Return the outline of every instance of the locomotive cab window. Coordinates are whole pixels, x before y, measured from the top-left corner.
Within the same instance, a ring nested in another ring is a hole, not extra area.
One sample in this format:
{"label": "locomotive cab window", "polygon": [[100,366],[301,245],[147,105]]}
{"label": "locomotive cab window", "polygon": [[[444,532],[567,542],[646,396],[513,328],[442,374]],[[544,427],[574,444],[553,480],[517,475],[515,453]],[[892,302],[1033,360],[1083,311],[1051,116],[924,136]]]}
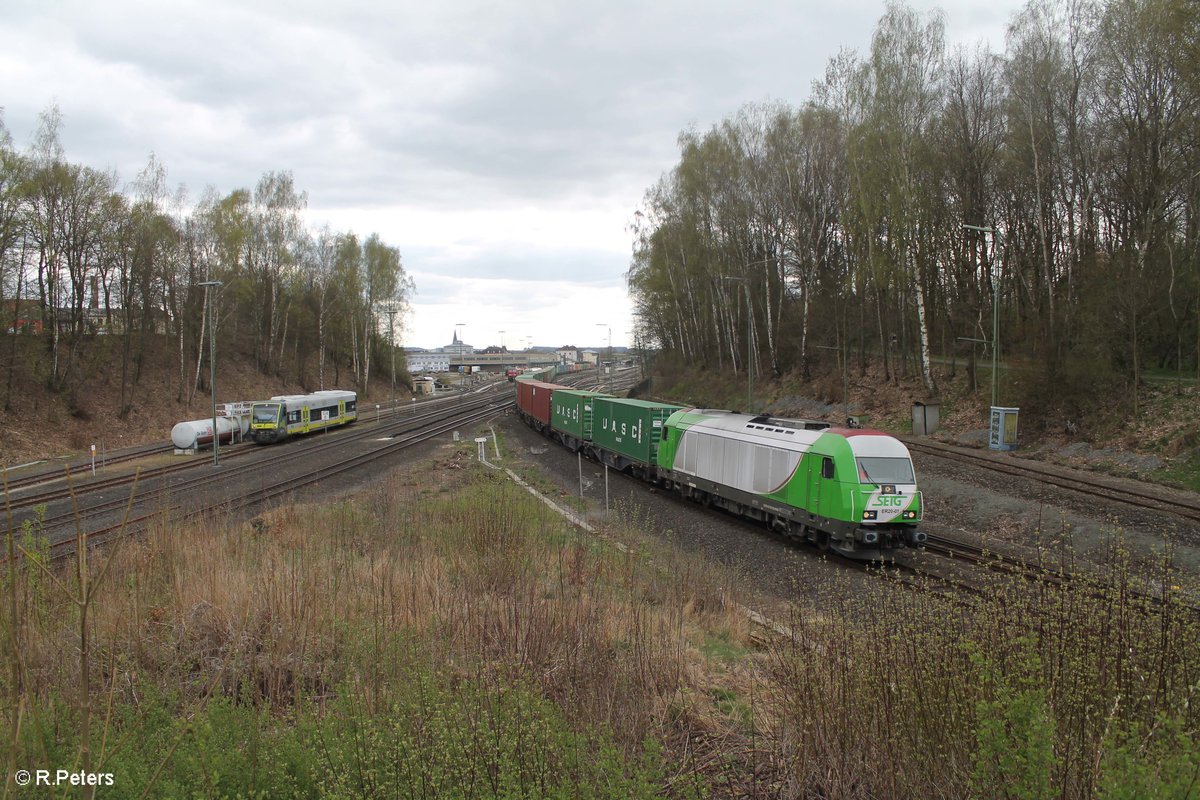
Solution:
{"label": "locomotive cab window", "polygon": [[832,458],[828,457],[823,457],[821,472],[823,478],[832,479],[834,476],[834,462]]}
{"label": "locomotive cab window", "polygon": [[860,483],[877,484],[915,484],[915,476],[911,460],[907,458],[861,457],[856,459]]}

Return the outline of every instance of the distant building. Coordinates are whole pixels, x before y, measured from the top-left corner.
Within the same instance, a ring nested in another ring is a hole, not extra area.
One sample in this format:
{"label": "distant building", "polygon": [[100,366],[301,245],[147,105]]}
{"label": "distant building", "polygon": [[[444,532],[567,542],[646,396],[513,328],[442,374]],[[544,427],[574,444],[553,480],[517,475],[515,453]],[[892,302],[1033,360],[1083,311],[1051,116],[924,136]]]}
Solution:
{"label": "distant building", "polygon": [[556,354],[560,363],[576,363],[580,361],[580,354],[579,349],[575,346],[565,346],[556,350]]}
{"label": "distant building", "polygon": [[475,353],[475,348],[467,343],[460,341],[457,335],[457,331],[455,331],[453,337],[452,343],[440,349],[440,352],[452,357],[457,356],[470,355]]}
{"label": "distant building", "polygon": [[406,357],[410,373],[427,372],[449,372],[451,367],[450,363],[452,359],[457,359],[476,353],[475,348],[467,343],[460,341],[455,330],[451,343],[443,347],[427,351],[418,349],[406,350]]}
{"label": "distant building", "polygon": [[448,372],[450,367],[448,354],[437,352],[406,353],[407,366],[410,373],[429,372]]}
{"label": "distant building", "polygon": [[32,300],[6,300],[0,307],[1,323],[8,334],[15,334],[20,333],[37,335],[42,333],[43,325],[41,307],[39,302]]}

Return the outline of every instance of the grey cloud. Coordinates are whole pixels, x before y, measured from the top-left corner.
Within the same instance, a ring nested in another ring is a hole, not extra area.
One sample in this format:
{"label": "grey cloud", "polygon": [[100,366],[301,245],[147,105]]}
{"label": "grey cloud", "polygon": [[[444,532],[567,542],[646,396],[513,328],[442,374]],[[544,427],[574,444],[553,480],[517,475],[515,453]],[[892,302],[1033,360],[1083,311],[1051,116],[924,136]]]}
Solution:
{"label": "grey cloud", "polygon": [[403,257],[407,268],[427,276],[442,275],[447,281],[424,280],[419,287],[421,302],[436,303],[444,300],[453,280],[507,280],[527,282],[571,282],[586,287],[610,286],[621,278],[623,269],[613,269],[613,253],[586,249],[564,249],[548,250],[524,249],[518,251],[493,250],[481,255],[451,257],[439,248],[413,247],[404,252]]}

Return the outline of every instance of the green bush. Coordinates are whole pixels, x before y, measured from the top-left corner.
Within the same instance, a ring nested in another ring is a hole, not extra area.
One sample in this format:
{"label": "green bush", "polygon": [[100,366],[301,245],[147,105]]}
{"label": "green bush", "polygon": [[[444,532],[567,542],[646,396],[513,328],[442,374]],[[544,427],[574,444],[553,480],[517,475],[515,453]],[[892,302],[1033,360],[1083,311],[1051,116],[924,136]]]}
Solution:
{"label": "green bush", "polygon": [[[572,730],[560,708],[518,681],[444,679],[417,672],[383,687],[348,684],[324,710],[310,706],[289,717],[218,697],[195,709],[180,708],[175,698],[146,690],[137,704],[123,704],[106,735],[107,752],[102,755],[94,737],[92,771],[112,773],[115,785],[103,788],[103,797],[183,797],[427,797],[656,798],[664,782],[661,744],[647,741],[640,755],[629,759],[604,732]],[[67,703],[54,702],[31,714],[19,744],[24,768],[78,769],[76,727]],[[44,796],[45,787],[26,787],[21,796]]]}
{"label": "green bush", "polygon": [[1145,798],[1179,798],[1194,797],[1200,794],[1200,743],[1186,732],[1182,721],[1161,715],[1148,732],[1135,725],[1124,727],[1121,732],[1110,737],[1102,764],[1100,785],[1096,794],[1102,800],[1141,800]]}
{"label": "green bush", "polygon": [[1054,745],[1056,737],[1055,723],[1049,709],[1042,679],[1040,661],[1029,642],[1021,640],[1015,666],[1008,670],[1001,670],[982,655],[973,654],[972,661],[979,670],[984,697],[976,702],[976,750],[974,758],[973,788],[975,796],[985,798],[1020,798],[1024,800],[1040,800],[1054,795],[1051,778],[1057,767]]}

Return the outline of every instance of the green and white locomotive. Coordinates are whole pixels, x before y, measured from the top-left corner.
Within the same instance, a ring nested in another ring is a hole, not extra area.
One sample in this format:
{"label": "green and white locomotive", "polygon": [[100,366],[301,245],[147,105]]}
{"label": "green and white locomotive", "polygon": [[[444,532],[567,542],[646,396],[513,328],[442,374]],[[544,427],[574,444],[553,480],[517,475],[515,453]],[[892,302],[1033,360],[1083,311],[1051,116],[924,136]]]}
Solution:
{"label": "green and white locomotive", "polygon": [[878,430],[830,427],[830,423],[682,407],[666,403],[613,397],[541,382],[518,379],[517,403],[519,415],[534,428],[569,447],[611,467],[659,485],[687,498],[763,523],[779,533],[858,559],[877,558],[899,548],[920,546],[927,538],[919,529],[923,505],[909,452],[900,441]]}
{"label": "green and white locomotive", "polygon": [[900,547],[921,545],[927,536],[918,529],[922,507],[911,458],[906,447],[895,438],[876,430],[835,428],[824,422],[776,418],[713,410],[689,409],[677,411],[666,420],[657,456],[658,480],[686,497],[767,523],[774,530],[856,558],[873,557]]}

